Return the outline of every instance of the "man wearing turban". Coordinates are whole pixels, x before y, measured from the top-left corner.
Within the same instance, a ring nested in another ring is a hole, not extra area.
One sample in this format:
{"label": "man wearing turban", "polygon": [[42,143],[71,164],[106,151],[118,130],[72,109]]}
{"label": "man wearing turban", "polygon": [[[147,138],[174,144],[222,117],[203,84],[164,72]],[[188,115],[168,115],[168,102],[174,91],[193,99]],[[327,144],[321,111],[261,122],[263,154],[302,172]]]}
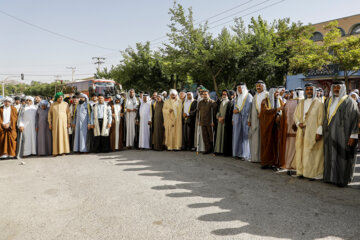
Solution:
{"label": "man wearing turban", "polygon": [[12,100],[10,97],[5,97],[4,102],[3,100],[4,106],[0,107],[0,158],[14,157],[16,154],[16,144],[17,132],[16,128],[17,120],[17,111],[15,107],[11,106]]}
{"label": "man wearing turban", "polygon": [[54,103],[51,105],[48,116],[49,129],[53,130],[52,131],[53,145],[53,156],[69,153],[70,151],[68,131],[68,127],[69,129],[71,120],[70,117],[70,112],[69,107],[67,103],[63,101],[63,96],[64,96],[62,92],[57,92],[54,98]]}

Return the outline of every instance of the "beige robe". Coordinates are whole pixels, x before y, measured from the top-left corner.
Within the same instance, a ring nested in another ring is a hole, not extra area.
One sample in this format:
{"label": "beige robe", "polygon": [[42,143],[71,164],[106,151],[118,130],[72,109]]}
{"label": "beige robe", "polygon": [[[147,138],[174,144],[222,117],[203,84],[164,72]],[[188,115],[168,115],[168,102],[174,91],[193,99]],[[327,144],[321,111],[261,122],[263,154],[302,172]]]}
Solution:
{"label": "beige robe", "polygon": [[[163,108],[163,112],[165,132],[165,145],[167,146],[168,150],[177,150],[181,149],[182,143],[182,101],[178,99],[179,100],[175,100],[169,99],[165,101]],[[171,113],[169,113],[170,108],[171,109],[175,110]]]}
{"label": "beige robe", "polygon": [[317,142],[315,140],[318,128],[323,125],[324,115],[324,104],[317,99],[314,99],[304,119],[304,100],[300,100],[296,108],[294,115],[294,122],[304,123],[306,127],[302,130],[299,126],[297,129],[296,136],[296,142],[295,144],[296,148],[295,159],[296,169],[297,175],[302,176],[309,178],[321,178],[323,174],[324,168],[324,160],[323,143],[323,139]]}
{"label": "beige robe", "polygon": [[53,146],[53,155],[57,155],[70,152],[69,142],[68,129],[67,125],[71,122],[70,112],[68,104],[64,102],[59,103],[55,102],[51,105],[48,115],[48,123],[52,126]]}

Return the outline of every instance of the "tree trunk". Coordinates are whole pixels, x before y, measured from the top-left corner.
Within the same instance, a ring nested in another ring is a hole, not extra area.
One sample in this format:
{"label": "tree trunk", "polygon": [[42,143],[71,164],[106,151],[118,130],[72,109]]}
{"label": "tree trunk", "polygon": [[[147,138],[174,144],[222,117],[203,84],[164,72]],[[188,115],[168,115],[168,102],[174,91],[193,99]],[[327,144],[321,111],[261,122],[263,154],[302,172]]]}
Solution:
{"label": "tree trunk", "polygon": [[219,97],[219,94],[217,93],[219,93],[216,79],[216,76],[212,74],[213,83],[214,85],[214,89],[218,97]]}

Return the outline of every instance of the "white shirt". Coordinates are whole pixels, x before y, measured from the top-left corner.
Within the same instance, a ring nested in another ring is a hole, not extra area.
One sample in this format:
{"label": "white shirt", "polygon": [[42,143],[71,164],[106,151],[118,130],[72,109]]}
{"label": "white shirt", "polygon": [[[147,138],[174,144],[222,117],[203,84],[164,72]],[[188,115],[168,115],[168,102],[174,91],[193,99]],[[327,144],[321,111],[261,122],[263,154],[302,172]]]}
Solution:
{"label": "white shirt", "polygon": [[261,102],[265,99],[266,95],[266,91],[264,91],[262,92],[257,94],[256,103],[259,110],[261,110]]}
{"label": "white shirt", "polygon": [[14,107],[18,110],[16,111],[19,112],[21,105],[22,104],[18,104],[16,105],[15,103]]}
{"label": "white shirt", "polygon": [[184,112],[188,117],[189,115],[189,113],[191,105],[193,101],[194,100],[186,100],[184,104]]}
{"label": "white shirt", "polygon": [[5,107],[4,105],[3,114],[3,124],[6,124],[10,123],[11,109],[11,107]]}

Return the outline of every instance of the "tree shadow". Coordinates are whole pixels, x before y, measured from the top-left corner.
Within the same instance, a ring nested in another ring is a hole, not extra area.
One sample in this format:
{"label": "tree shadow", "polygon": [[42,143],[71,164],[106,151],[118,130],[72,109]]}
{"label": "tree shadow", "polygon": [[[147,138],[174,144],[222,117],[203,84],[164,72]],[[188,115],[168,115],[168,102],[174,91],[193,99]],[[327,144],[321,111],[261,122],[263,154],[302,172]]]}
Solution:
{"label": "tree shadow", "polygon": [[239,221],[243,223],[240,227],[235,228],[231,227],[213,230],[211,233],[218,236],[235,236],[243,233],[258,236],[297,239],[314,239],[328,237],[337,237],[347,239],[357,239],[360,234],[360,190],[350,188],[341,188],[318,181],[312,181],[290,177],[283,173],[275,174],[270,170],[261,170],[257,164],[235,160],[229,158],[198,155],[191,152],[159,152],[126,151],[112,154],[100,155],[100,159],[105,158],[111,158],[116,162],[114,166],[130,166],[123,171],[138,172],[138,175],[148,177],[159,177],[164,181],[175,181],[180,183],[153,186],[152,190],[163,191],[167,197],[178,198],[200,197],[215,200],[211,202],[200,202],[187,205],[190,209],[215,207],[223,211],[216,213],[204,214],[198,217],[198,221],[211,222],[226,222]]}

